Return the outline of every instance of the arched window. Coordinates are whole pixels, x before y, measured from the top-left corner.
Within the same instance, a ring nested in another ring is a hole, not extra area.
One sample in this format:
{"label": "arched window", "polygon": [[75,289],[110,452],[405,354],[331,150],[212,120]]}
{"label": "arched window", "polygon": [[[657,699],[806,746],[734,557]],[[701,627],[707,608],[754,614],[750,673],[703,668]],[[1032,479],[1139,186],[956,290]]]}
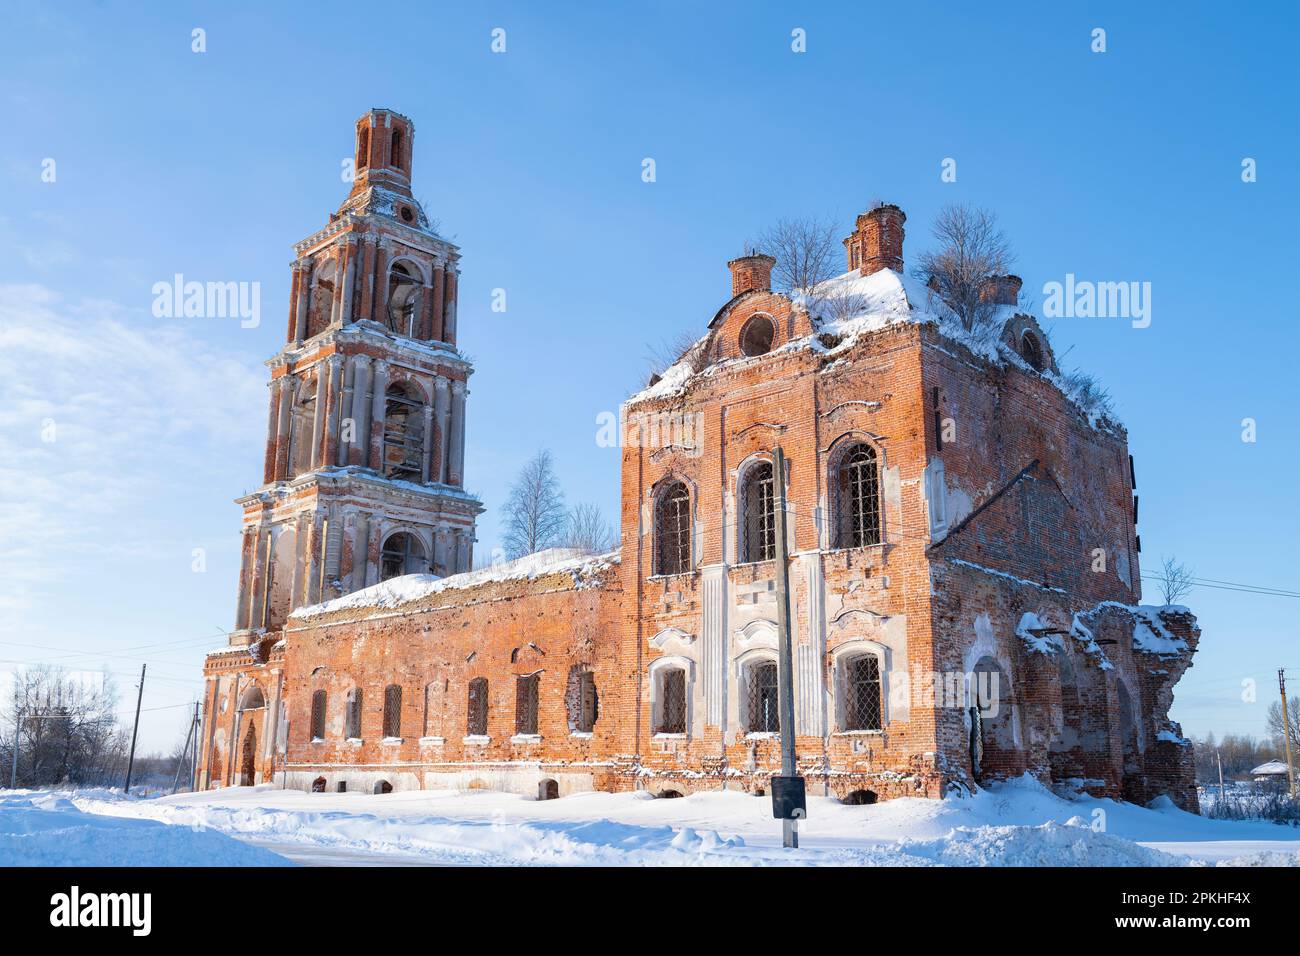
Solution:
{"label": "arched window", "polygon": [[403,531],[390,536],[385,542],[381,554],[381,568],[380,579],[385,580],[407,574],[427,573],[428,565],[421,542],[413,535]]}
{"label": "arched window", "polygon": [[383,722],[383,737],[388,738],[397,738],[401,736],[401,714],[402,692],[401,685],[391,684],[385,688]]}
{"label": "arched window", "polygon": [[842,662],[841,692],[843,696],[843,709],[844,731],[878,731],[883,729],[882,687],[879,657],[874,654],[861,654]]}
{"label": "arched window", "polygon": [[346,731],[345,736],[350,739],[361,739],[362,721],[363,695],[361,688],[353,688],[349,693],[347,699],[346,724]]}
{"label": "arched window", "polygon": [[748,668],[748,700],[746,730],[750,733],[774,733],[780,730],[778,698],[778,672],[776,663],[772,661],[762,661]]}
{"label": "arched window", "polygon": [[369,127],[363,127],[359,134],[358,141],[357,170],[364,169],[368,166],[369,148]]}
{"label": "arched window", "polygon": [[402,130],[398,129],[393,131],[391,139],[390,158],[390,165],[397,168],[403,168],[403,156],[402,152],[403,142]]}
{"label": "arched window", "polygon": [[658,670],[657,677],[658,718],[655,728],[655,733],[680,734],[686,733],[687,718],[686,671],[680,667],[665,667]]}
{"label": "arched window", "polygon": [[325,728],[327,697],[326,691],[318,690],[312,693],[310,720],[310,731],[312,740],[323,740],[325,735]]}
{"label": "arched window", "polygon": [[591,733],[598,718],[598,698],[594,673],[584,669],[575,669],[571,674],[566,703],[569,711],[569,724],[572,732]]}
{"label": "arched window", "polygon": [[771,463],[764,461],[756,464],[747,470],[743,478],[740,496],[741,504],[741,562],[754,562],[770,560],[775,557],[775,522],[773,468]]}
{"label": "arched window", "polygon": [[660,492],[655,504],[655,574],[670,575],[684,573],[691,568],[691,530],[690,495],[686,485],[680,481],[671,481]]}
{"label": "arched window", "polygon": [[265,708],[265,698],[260,686],[255,683],[247,687],[245,691],[242,693],[238,709],[242,711]]}
{"label": "arched window", "polygon": [[296,389],[290,420],[289,472],[291,476],[296,476],[312,468],[315,401],[317,385],[315,375],[299,379]]}
{"label": "arched window", "polygon": [[771,350],[775,334],[775,328],[770,318],[762,315],[755,315],[742,328],[740,338],[740,350],[746,356],[755,356],[765,354]]}
{"label": "arched window", "polygon": [[389,386],[385,394],[386,401],[383,440],[383,472],[385,477],[420,482],[423,477],[424,421],[424,401],[414,388],[399,382]]}
{"label": "arched window", "polygon": [[471,680],[468,686],[468,694],[467,735],[472,736],[486,736],[488,731],[488,679],[479,677]]}
{"label": "arched window", "polygon": [[417,335],[417,329],[420,283],[413,269],[405,263],[397,262],[390,268],[388,291],[388,327],[401,335],[413,337]]}
{"label": "arched window", "polygon": [[879,544],[881,540],[881,530],[878,469],[876,451],[864,442],[848,447],[840,457],[835,476],[835,485],[837,497],[837,528],[835,548],[851,548]]}
{"label": "arched window", "polygon": [[516,698],[516,733],[523,735],[538,735],[538,723],[540,674],[535,674],[517,677]]}
{"label": "arched window", "polygon": [[1037,336],[1031,331],[1025,331],[1022,336],[1020,346],[1020,352],[1025,361],[1035,370],[1040,372],[1044,370],[1045,365],[1042,345]]}

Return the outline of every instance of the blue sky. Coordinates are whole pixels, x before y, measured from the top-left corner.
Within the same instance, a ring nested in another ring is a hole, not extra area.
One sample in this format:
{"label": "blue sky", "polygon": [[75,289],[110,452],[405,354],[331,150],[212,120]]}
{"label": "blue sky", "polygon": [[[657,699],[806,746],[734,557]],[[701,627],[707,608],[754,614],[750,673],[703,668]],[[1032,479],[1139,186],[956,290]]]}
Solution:
{"label": "blue sky", "polygon": [[[596,420],[644,381],[646,344],[703,328],[730,291],[725,262],[774,219],[803,213],[833,216],[844,228],[873,198],[899,203],[908,215],[907,257],[923,249],[935,210],[957,200],[998,212],[1031,298],[1063,276],[1152,283],[1152,326],[1136,330],[1124,319],[1059,319],[1050,324],[1058,358],[1097,373],[1113,394],[1137,462],[1145,564],[1175,553],[1205,578],[1298,590],[1296,479],[1300,430],[1293,407],[1297,306],[1284,291],[1295,269],[1297,98],[1292,7],[1013,5],[819,4],[812,10],[761,4],[382,5],[138,4],[4,4],[0,52],[0,622],[0,669],[37,659],[114,672],[127,710],[135,671],[148,660],[142,746],[163,748],[182,733],[204,651],[221,644],[233,617],[239,512],[230,499],[258,484],[265,425],[265,361],[284,340],[291,244],[320,227],[347,191],[339,176],[356,117],[368,107],[392,107],[416,120],[415,193],[463,250],[460,342],[477,364],[469,407],[467,483],[486,503],[479,548],[499,541],[498,510],[513,472],[541,444],[553,449],[568,496],[617,513],[618,450],[596,447]],[[1261,732],[1279,665],[1299,668],[1294,599],[1198,587],[1189,598],[1204,627],[1203,645],[1173,707],[1187,732]],[[181,272],[187,279],[260,282],[263,321],[254,329],[229,319],[155,320],[152,284]],[[1242,158],[1257,160],[1258,182],[1241,182]],[[491,289],[507,290],[507,312],[489,310]],[[1258,701],[1240,700],[1242,679],[1258,681]],[[943,159],[957,160],[957,182],[940,182]],[[1244,417],[1258,422],[1257,442],[1240,440]],[[1106,53],[1090,52],[1095,27],[1106,29]],[[191,52],[193,28],[206,30],[207,52]],[[807,53],[791,52],[793,29],[806,30]],[[657,182],[641,181],[643,158],[656,160]],[[489,51],[496,27],[506,30],[506,53]],[[54,183],[40,177],[47,158],[56,160]]]}

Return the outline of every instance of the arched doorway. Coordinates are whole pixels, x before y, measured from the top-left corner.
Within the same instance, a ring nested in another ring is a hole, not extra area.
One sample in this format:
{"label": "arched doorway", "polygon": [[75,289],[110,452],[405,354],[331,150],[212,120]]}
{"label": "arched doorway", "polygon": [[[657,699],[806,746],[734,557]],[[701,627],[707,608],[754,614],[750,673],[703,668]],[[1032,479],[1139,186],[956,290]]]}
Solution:
{"label": "arched doorway", "polygon": [[540,781],[538,789],[538,799],[544,801],[558,799],[559,795],[558,781],[548,778]]}
{"label": "arched doorway", "polygon": [[1122,767],[1121,794],[1124,799],[1133,802],[1142,802],[1145,796],[1142,792],[1142,759],[1139,747],[1138,728],[1130,695],[1125,684],[1119,680],[1117,687]]}
{"label": "arched doorway", "polygon": [[1005,778],[1018,772],[1018,750],[1015,731],[1015,718],[1010,695],[1010,685],[999,663],[993,657],[985,656],[978,661],[972,671],[968,703],[971,767],[973,776],[977,783]]}
{"label": "arched doorway", "polygon": [[256,781],[255,759],[256,755],[256,732],[254,727],[250,725],[244,739],[242,748],[240,768],[240,786],[252,786]]}

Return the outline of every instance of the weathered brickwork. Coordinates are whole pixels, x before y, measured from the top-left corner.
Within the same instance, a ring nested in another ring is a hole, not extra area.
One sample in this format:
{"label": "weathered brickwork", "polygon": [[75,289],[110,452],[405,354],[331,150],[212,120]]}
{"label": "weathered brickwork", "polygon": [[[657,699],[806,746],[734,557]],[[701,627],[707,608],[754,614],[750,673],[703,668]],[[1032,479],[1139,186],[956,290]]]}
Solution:
{"label": "weathered brickwork", "polygon": [[[1194,808],[1190,748],[1168,716],[1174,685],[1190,663],[1200,634],[1190,611],[1141,606],[1132,470],[1123,428],[1082,408],[1063,392],[1049,343],[1032,316],[1016,311],[1017,276],[990,277],[988,299],[999,304],[1000,346],[964,337],[936,316],[932,300],[903,275],[904,212],[886,204],[860,215],[845,243],[848,299],[793,299],[770,289],[774,259],[759,252],[731,261],[731,294],[694,348],[622,407],[621,549],[605,557],[553,554],[466,574],[478,503],[462,490],[463,460],[450,472],[439,463],[443,441],[416,442],[423,474],[388,477],[372,424],[368,454],[332,447],[334,457],[294,459],[273,406],[265,486],[245,499],[246,553],[233,646],[209,657],[203,784],[216,786],[275,779],[302,789],[494,788],[547,797],[583,790],[645,789],[663,796],[724,787],[763,792],[781,760],[773,701],[777,635],[770,503],[772,448],[786,455],[797,762],[812,790],[855,800],[944,793],[1026,771],[1051,784],[1144,801],[1162,793]],[[447,281],[421,286],[442,319],[379,334],[367,312],[368,265],[354,307],[302,332],[272,364],[273,382],[341,354],[400,364],[416,387],[466,381],[470,370],[447,335]],[[375,137],[400,128],[399,155],[409,171],[412,126],[398,115],[375,110],[358,124],[358,155],[381,165]],[[263,571],[267,529],[288,526],[299,539],[271,534],[270,582]],[[393,535],[415,533],[421,547],[394,558]],[[425,245],[449,264],[459,258],[431,233]],[[363,377],[355,406],[381,407]],[[400,206],[391,205],[366,226],[382,230]],[[384,189],[410,189],[390,168]],[[463,443],[463,396],[452,429]],[[435,425],[438,403],[415,405]],[[361,210],[364,183],[344,206]]]}

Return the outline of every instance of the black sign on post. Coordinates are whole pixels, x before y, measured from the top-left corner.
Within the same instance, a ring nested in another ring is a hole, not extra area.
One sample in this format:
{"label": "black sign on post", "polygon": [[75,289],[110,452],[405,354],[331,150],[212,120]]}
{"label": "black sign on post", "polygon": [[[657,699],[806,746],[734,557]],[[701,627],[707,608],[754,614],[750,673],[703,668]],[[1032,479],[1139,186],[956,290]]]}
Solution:
{"label": "black sign on post", "polygon": [[771,781],[771,789],[774,818],[785,820],[805,819],[807,815],[805,784],[804,778],[800,776],[772,776]]}

